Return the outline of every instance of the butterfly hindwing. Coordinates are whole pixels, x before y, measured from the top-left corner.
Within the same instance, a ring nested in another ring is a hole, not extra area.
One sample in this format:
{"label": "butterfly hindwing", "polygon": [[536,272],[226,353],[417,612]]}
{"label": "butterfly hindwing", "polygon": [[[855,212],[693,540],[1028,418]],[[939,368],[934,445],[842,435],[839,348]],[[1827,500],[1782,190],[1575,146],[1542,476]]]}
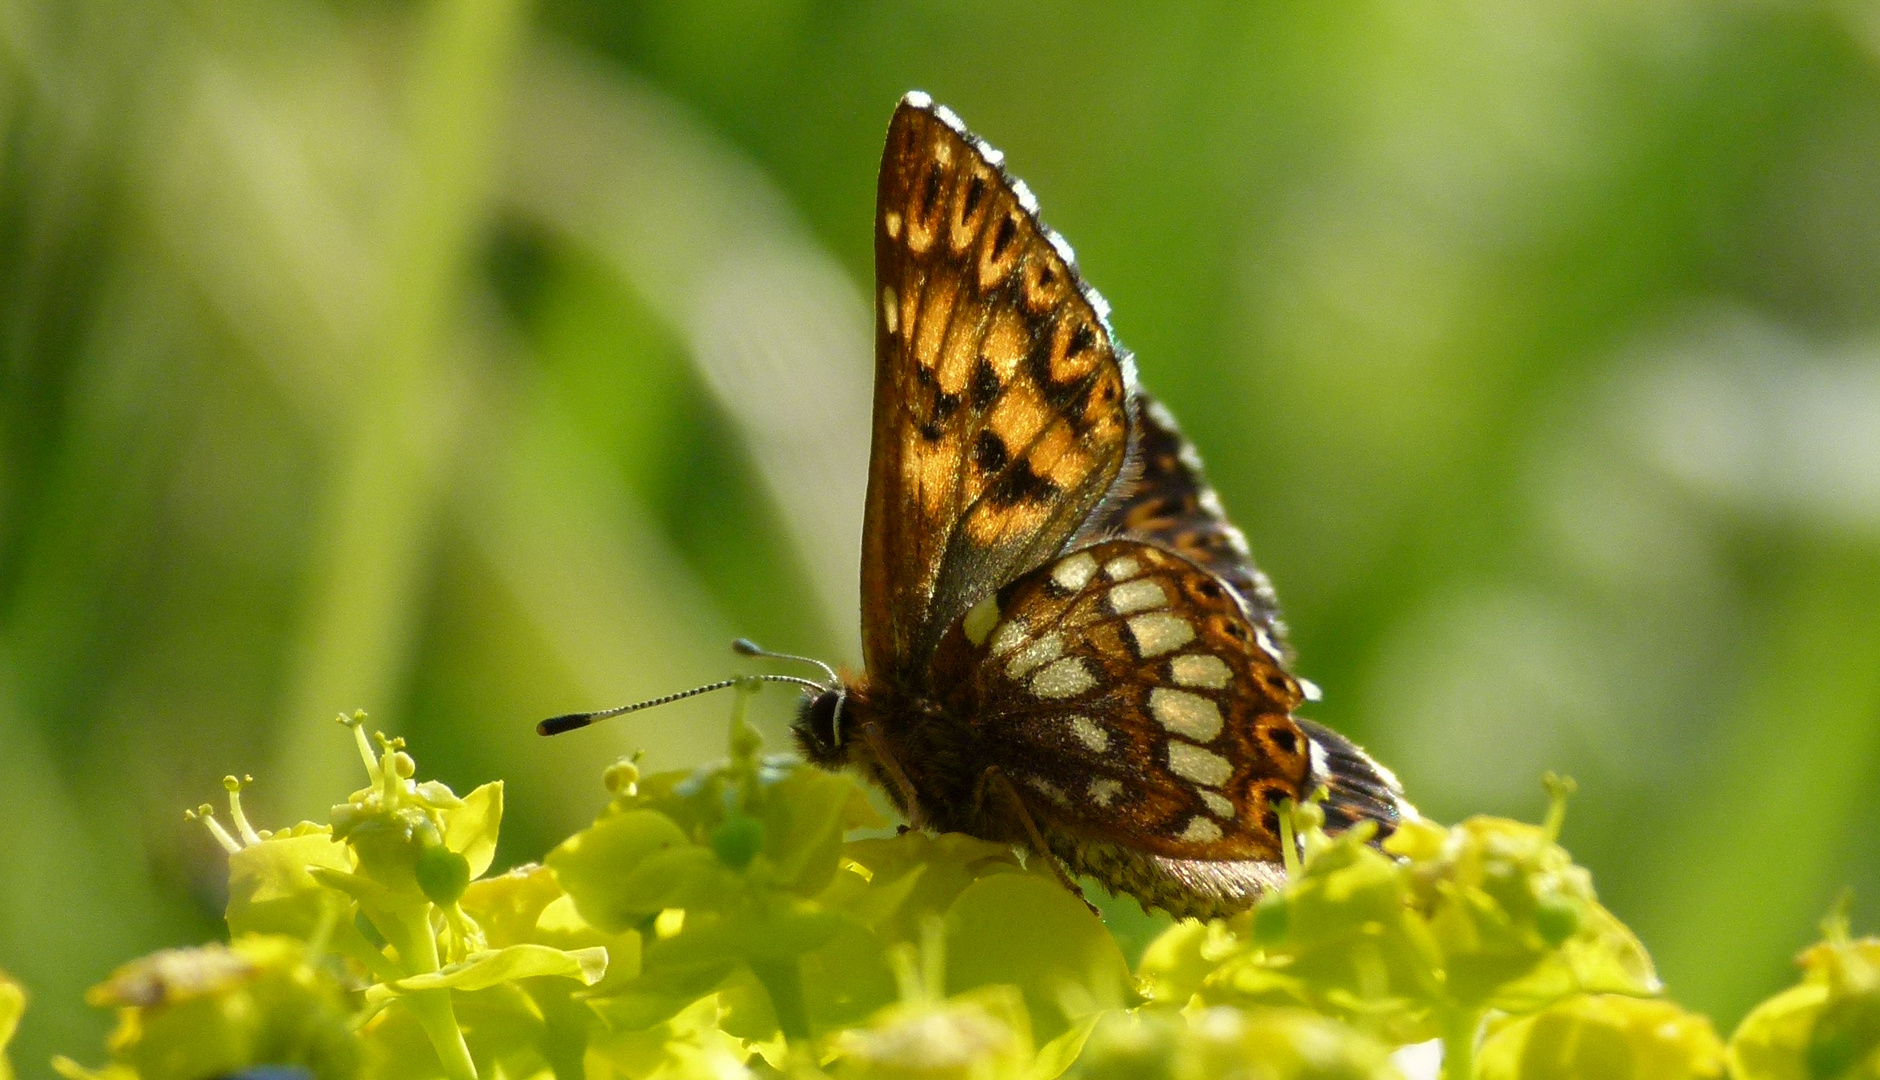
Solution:
{"label": "butterfly hindwing", "polygon": [[1054,555],[1085,521],[1117,476],[1127,448],[1130,383],[1096,299],[1079,280],[1066,245],[1038,222],[1030,193],[1003,171],[998,153],[967,134],[950,112],[910,94],[892,120],[880,172],[876,229],[877,329],[874,423],[863,555],[863,638],[867,667],[913,687],[926,684],[927,663],[943,631],[975,601]]}
{"label": "butterfly hindwing", "polygon": [[948,711],[973,716],[989,757],[1019,790],[1034,814],[1056,827],[1176,859],[1279,860],[1278,804],[1301,796],[1311,770],[1309,742],[1290,714],[1301,694],[1246,617],[1238,601],[1213,574],[1157,546],[1117,539],[1080,550],[1029,573],[969,612],[943,640],[935,662],[938,683],[949,688]]}

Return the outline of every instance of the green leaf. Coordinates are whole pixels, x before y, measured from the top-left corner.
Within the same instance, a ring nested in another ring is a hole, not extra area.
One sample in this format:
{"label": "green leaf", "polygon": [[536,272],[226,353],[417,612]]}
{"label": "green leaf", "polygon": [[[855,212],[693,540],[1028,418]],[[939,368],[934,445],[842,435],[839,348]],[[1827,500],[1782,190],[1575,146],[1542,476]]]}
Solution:
{"label": "green leaf", "polygon": [[1670,1002],[1615,995],[1583,995],[1566,998],[1535,1014],[1507,1019],[1494,1026],[1478,1051],[1476,1075],[1480,1080],[1713,1080],[1724,1075],[1724,1049],[1707,1018],[1687,1013]]}
{"label": "green leaf", "polygon": [[764,854],[774,867],[775,884],[804,896],[814,895],[827,887],[838,869],[846,831],[875,819],[860,788],[846,776],[808,767],[797,767],[786,772],[778,782],[763,789],[761,814],[764,822]]}
{"label": "green leaf", "polygon": [[566,951],[539,945],[523,944],[474,954],[464,961],[427,973],[412,976],[373,988],[375,992],[383,990],[404,992],[442,988],[477,990],[517,979],[548,976],[573,978],[592,986],[605,974],[608,961],[606,950],[600,947]]}
{"label": "green leaf", "polygon": [[1302,1006],[1361,1024],[1393,1040],[1410,1043],[1439,1034],[1434,1015],[1443,1004],[1442,955],[1429,926],[1414,908],[1405,869],[1349,831],[1334,840],[1312,844],[1302,873],[1279,894],[1262,901],[1259,921],[1279,939],[1255,943],[1244,936],[1255,920],[1246,917],[1233,924],[1241,933],[1219,939],[1198,937],[1190,944],[1189,965],[1219,956],[1219,968],[1202,982],[1200,999],[1211,1004]]}
{"label": "green leaf", "polygon": [[[858,911],[866,911],[871,925],[884,944],[919,941],[921,919],[930,915],[943,915],[970,884],[992,875],[1026,873],[1010,845],[1000,845],[954,832],[933,836],[913,831],[889,838],[853,841],[843,846],[843,855],[867,876],[867,888],[854,898]],[[845,884],[839,876],[834,884]]]}
{"label": "green leaf", "polygon": [[445,825],[444,840],[449,849],[462,855],[468,862],[470,879],[479,878],[487,871],[493,859],[497,844],[504,806],[504,786],[501,780],[481,785],[462,799],[460,805],[444,813]]}
{"label": "green leaf", "polygon": [[844,912],[836,932],[819,947],[804,954],[798,962],[806,1008],[812,1030],[820,1034],[858,1022],[897,1000],[897,987],[893,971],[888,964],[881,941],[858,917]]}
{"label": "green leaf", "polygon": [[701,878],[708,879],[717,872],[717,860],[709,849],[696,847],[678,825],[665,815],[647,810],[631,810],[604,818],[557,846],[546,859],[562,888],[571,896],[583,920],[606,932],[615,933],[630,929],[671,904],[672,898],[699,890],[692,888]]}
{"label": "green leaf", "polygon": [[1022,990],[1034,1030],[1047,1039],[1056,1038],[1089,1012],[1123,1004],[1131,979],[1126,959],[1101,923],[1079,899],[1050,878],[1032,874],[996,874],[972,883],[961,892],[946,915],[946,984],[950,994],[1001,983]]}
{"label": "green leaf", "polygon": [[[459,903],[460,908],[480,925],[489,943],[494,947],[531,942],[558,944],[563,943],[541,941],[538,924],[547,908],[565,896],[552,869],[542,864],[530,864],[494,877],[480,878],[470,883]],[[581,923],[582,927],[599,937],[601,932]]]}
{"label": "green leaf", "polygon": [[1108,1011],[1090,1013],[1038,1050],[1025,1074],[1027,1080],[1054,1080],[1065,1073],[1080,1056],[1097,1024],[1112,1013]]}
{"label": "green leaf", "polygon": [[347,846],[333,840],[325,828],[304,832],[283,832],[234,852],[229,856],[229,898],[225,912],[231,933],[282,933],[304,939],[312,934],[329,899],[328,887],[311,876],[312,867],[348,873],[354,864]]}
{"label": "green leaf", "polygon": [[1219,967],[1222,956],[1221,946],[1233,947],[1237,944],[1219,923],[1204,923],[1192,919],[1180,921],[1158,936],[1145,950],[1137,971],[1138,984],[1142,993],[1153,1002],[1179,1007],[1185,1005],[1201,988],[1206,979]]}
{"label": "green leaf", "polygon": [[734,959],[718,958],[689,968],[668,966],[649,969],[617,992],[588,999],[587,1006],[610,1028],[616,1031],[640,1031],[670,1020],[709,996],[741,967]]}

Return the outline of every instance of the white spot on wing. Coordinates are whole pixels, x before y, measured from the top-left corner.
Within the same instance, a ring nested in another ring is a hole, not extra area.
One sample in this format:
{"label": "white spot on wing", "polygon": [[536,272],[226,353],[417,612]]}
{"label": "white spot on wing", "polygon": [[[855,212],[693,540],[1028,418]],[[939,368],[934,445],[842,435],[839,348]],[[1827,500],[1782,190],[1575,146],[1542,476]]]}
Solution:
{"label": "white spot on wing", "polygon": [[1001,165],[1004,160],[1004,153],[981,139],[976,139],[974,144],[983,159],[989,164],[995,166]]}
{"label": "white spot on wing", "polygon": [[1079,714],[1075,714],[1066,718],[1066,722],[1075,737],[1094,753],[1103,753],[1109,748],[1110,738],[1109,732],[1097,722],[1089,717]]}
{"label": "white spot on wing", "polygon": [[1190,654],[1175,657],[1170,662],[1170,671],[1173,681],[1182,686],[1198,687],[1218,690],[1226,687],[1231,679],[1231,672],[1228,666],[1220,657],[1210,654]]}
{"label": "white spot on wing", "polygon": [[1218,494],[1211,488],[1202,488],[1197,497],[1197,504],[1208,513],[1217,517],[1225,517],[1225,511]]}
{"label": "white spot on wing", "polygon": [[1006,670],[1009,677],[1015,680],[1022,679],[1037,668],[1062,656],[1064,644],[1061,634],[1054,632],[1032,642],[1012,655]]}
{"label": "white spot on wing", "polygon": [[933,103],[930,95],[922,91],[914,90],[905,94],[902,100],[903,103],[912,107],[924,110],[930,109]]}
{"label": "white spot on wing", "polygon": [[1093,779],[1086,790],[1091,800],[1100,807],[1108,808],[1112,802],[1123,790],[1121,783],[1115,780],[1106,778]]}
{"label": "white spot on wing", "polygon": [[1025,782],[1030,787],[1058,806],[1069,808],[1070,800],[1067,794],[1056,785],[1040,777],[1028,777]]}
{"label": "white spot on wing", "polygon": [[1152,421],[1163,428],[1173,431],[1178,429],[1177,421],[1163,403],[1158,400],[1151,399],[1147,401],[1145,410]]}
{"label": "white spot on wing", "polygon": [[1140,572],[1140,564],[1135,558],[1125,555],[1110,560],[1104,567],[1105,574],[1115,581],[1121,581],[1134,576]]}
{"label": "white spot on wing", "polygon": [[1212,742],[1220,733],[1225,723],[1216,702],[1189,692],[1158,687],[1151,690],[1149,701],[1150,709],[1157,722],[1171,732],[1200,743]]}
{"label": "white spot on wing", "polygon": [[1071,592],[1078,592],[1086,585],[1097,569],[1095,558],[1088,552],[1080,552],[1059,562],[1052,570],[1052,580],[1060,587]]}
{"label": "white spot on wing", "polygon": [[1127,615],[1168,605],[1168,597],[1162,586],[1154,579],[1140,579],[1115,586],[1109,592],[1108,601],[1112,611],[1118,615]]}
{"label": "white spot on wing", "polygon": [[[1091,306],[1099,319],[1104,322],[1106,331],[1110,330],[1107,323],[1111,312],[1110,304],[1094,288],[1086,287],[1084,291],[1085,299]],[[1133,370],[1129,374],[1133,383]]]}
{"label": "white spot on wing", "polygon": [[992,635],[990,650],[993,655],[999,656],[1009,652],[1024,642],[1029,634],[1028,628],[1022,620],[1015,618],[998,626]]}
{"label": "white spot on wing", "polygon": [[1097,682],[1079,657],[1066,657],[1055,661],[1042,669],[1032,678],[1030,686],[1033,693],[1041,698],[1056,699],[1074,696],[1094,688]]}
{"label": "white spot on wing", "polygon": [[892,286],[883,286],[881,297],[883,318],[887,331],[891,336],[897,334],[899,329],[899,302],[896,292]]}
{"label": "white spot on wing", "polygon": [[1203,790],[1198,793],[1213,815],[1231,821],[1235,816],[1235,808],[1232,802],[1224,796],[1212,791]]}
{"label": "white spot on wing", "polygon": [[1127,625],[1142,658],[1152,658],[1169,652],[1186,644],[1194,638],[1194,629],[1187,620],[1167,612],[1154,612],[1129,619]]}
{"label": "white spot on wing", "polygon": [[965,637],[974,646],[982,645],[998,620],[999,612],[995,594],[986,597],[967,612],[962,622],[962,629]]}
{"label": "white spot on wing", "polygon": [[1197,843],[1210,843],[1220,840],[1223,834],[1218,824],[1206,818],[1196,816],[1190,820],[1185,830],[1178,838],[1184,842]]}
{"label": "white spot on wing", "polygon": [[933,109],[933,115],[943,123],[957,132],[964,134],[964,123],[953,110],[943,104]]}
{"label": "white spot on wing", "polygon": [[1168,745],[1169,769],[1180,777],[1205,786],[1216,787],[1223,785],[1232,775],[1232,765],[1223,757],[1200,747],[1171,739]]}
{"label": "white spot on wing", "polygon": [[1329,780],[1331,775],[1327,753],[1323,746],[1318,740],[1308,738],[1311,773],[1315,783],[1324,783]]}

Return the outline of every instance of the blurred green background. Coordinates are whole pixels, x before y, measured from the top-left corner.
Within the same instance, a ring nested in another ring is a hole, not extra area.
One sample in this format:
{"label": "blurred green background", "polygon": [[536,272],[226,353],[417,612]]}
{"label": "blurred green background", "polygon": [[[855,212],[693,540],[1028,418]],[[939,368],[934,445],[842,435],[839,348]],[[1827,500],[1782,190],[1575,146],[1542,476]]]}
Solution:
{"label": "blurred green background", "polygon": [[[504,862],[534,859],[601,805],[600,766],[634,746],[674,768],[720,752],[727,702],[694,701],[548,743],[530,733],[540,716],[647,696],[744,669],[724,646],[732,636],[855,662],[856,564],[867,434],[871,207],[882,131],[901,92],[926,88],[1007,153],[1109,299],[1148,384],[1180,415],[1287,606],[1301,671],[1327,691],[1316,711],[1395,766],[1426,813],[1539,815],[1543,769],[1580,778],[1566,840],[1655,953],[1673,993],[1725,1024],[1775,988],[1840,886],[1857,888],[1856,927],[1880,924],[1880,8],[1867,4],[1452,0],[1223,4],[522,0],[0,0],[0,962],[36,993],[15,1057],[32,1075],[55,1049],[93,1058],[106,1018],[81,1005],[81,990],[132,954],[218,935],[222,854],[180,811],[219,794],[224,772],[256,774],[249,805],[263,827],[319,815],[360,781],[337,711],[359,707],[412,740],[422,769],[459,787],[508,780]],[[791,706],[781,689],[764,699],[773,733]]]}

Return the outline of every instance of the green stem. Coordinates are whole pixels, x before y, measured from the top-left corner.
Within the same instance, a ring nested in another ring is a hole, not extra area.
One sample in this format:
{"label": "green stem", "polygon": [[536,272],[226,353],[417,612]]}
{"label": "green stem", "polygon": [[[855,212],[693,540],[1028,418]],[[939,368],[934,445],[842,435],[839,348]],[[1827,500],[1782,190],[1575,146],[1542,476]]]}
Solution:
{"label": "green stem", "polygon": [[411,991],[402,997],[425,1031],[448,1077],[452,1080],[477,1080],[477,1072],[454,1014],[450,991],[446,989]]}
{"label": "green stem", "polygon": [[[402,998],[422,1026],[450,1080],[476,1080],[477,1072],[454,1012],[450,989],[441,988],[406,992]],[[394,943],[407,974],[431,973],[439,969],[440,961],[427,912],[411,919],[399,919],[399,936],[404,940]]]}
{"label": "green stem", "polygon": [[753,973],[768,992],[782,1032],[791,1040],[808,1040],[812,1035],[798,961],[791,959],[778,961],[751,960],[749,965]]}
{"label": "green stem", "polygon": [[1473,1063],[1476,1036],[1482,1017],[1481,1010],[1456,1007],[1444,1010],[1443,1029],[1443,1059],[1440,1080],[1471,1080],[1474,1072]]}

